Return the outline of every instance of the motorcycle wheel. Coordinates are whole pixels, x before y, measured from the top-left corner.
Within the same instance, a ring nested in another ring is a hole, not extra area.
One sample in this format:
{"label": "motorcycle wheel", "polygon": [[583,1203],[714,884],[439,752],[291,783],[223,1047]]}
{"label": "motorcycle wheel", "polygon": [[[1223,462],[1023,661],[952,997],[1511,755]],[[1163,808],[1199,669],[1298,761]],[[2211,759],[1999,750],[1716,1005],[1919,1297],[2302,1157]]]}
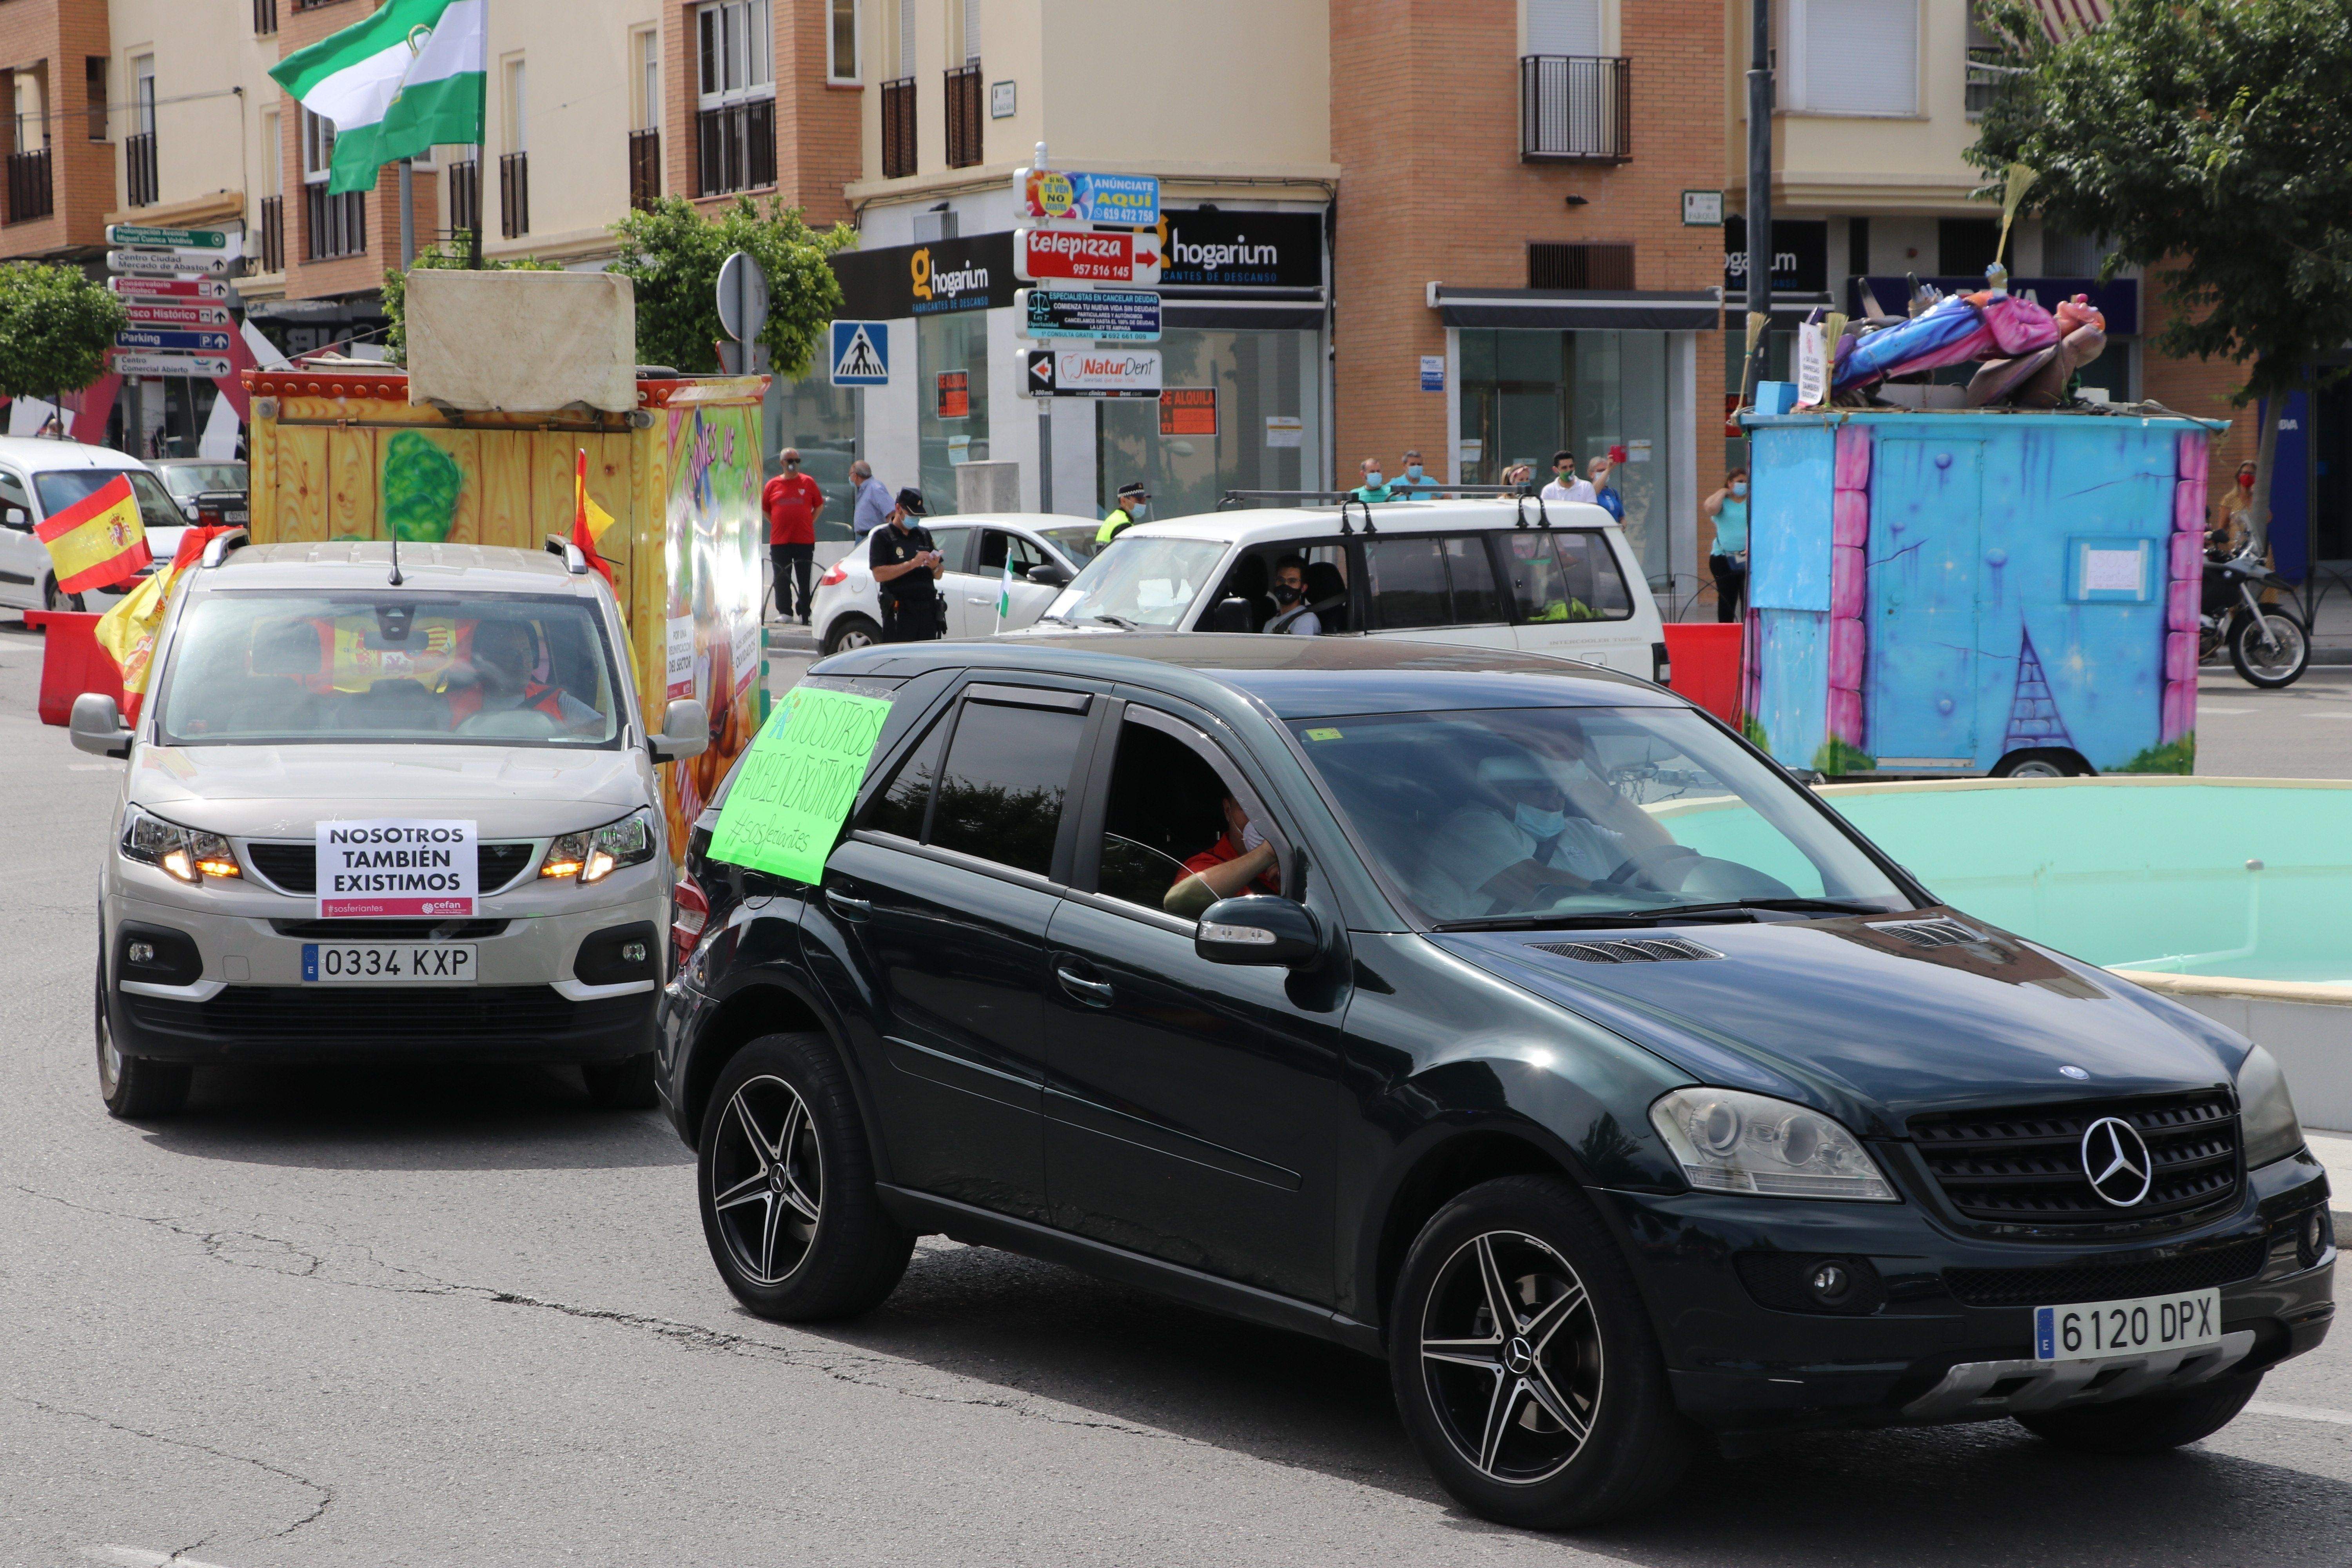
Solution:
{"label": "motorcycle wheel", "polygon": [[2273,689],[2291,685],[2307,671],[2311,655],[2309,637],[2300,622],[2284,614],[2267,612],[2259,619],[2242,613],[2233,623],[2228,635],[2231,663],[2242,678],[2256,688]]}

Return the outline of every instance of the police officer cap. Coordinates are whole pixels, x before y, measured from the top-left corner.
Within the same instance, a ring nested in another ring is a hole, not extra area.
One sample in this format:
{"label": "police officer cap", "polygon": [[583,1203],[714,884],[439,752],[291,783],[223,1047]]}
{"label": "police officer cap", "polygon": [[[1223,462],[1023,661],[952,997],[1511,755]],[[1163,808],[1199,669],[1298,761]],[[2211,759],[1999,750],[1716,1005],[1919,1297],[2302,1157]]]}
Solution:
{"label": "police officer cap", "polygon": [[1122,486],[1117,493],[1119,500],[1150,500],[1149,493],[1142,483],[1135,482]]}
{"label": "police officer cap", "polygon": [[896,498],[896,506],[911,516],[927,516],[927,510],[923,496],[918,489],[908,488],[899,489]]}

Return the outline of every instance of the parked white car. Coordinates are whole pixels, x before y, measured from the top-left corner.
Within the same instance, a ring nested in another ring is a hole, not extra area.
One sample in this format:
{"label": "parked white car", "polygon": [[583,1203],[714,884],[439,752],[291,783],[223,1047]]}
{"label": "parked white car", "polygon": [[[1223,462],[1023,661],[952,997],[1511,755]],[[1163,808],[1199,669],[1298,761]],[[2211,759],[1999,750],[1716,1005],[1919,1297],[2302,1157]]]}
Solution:
{"label": "parked white car", "polygon": [[[1079,517],[1051,514],[964,514],[923,521],[943,555],[946,573],[938,584],[946,603],[946,637],[974,639],[1030,626],[1092,557],[1099,522]],[[881,636],[881,610],[868,555],[872,534],[855,542],[846,554],[821,575],[813,600],[812,628],[825,654],[877,642]],[[1013,566],[1011,605],[1000,622],[995,611],[1007,557]]]}
{"label": "parked white car", "polygon": [[[1069,635],[1137,629],[1281,634],[1310,628],[1319,636],[1371,636],[1521,650],[1583,661],[1664,682],[1669,674],[1661,616],[1621,525],[1598,505],[1503,499],[1234,510],[1142,523],[1120,532],[1041,614],[1024,636]],[[1286,565],[1303,582],[1294,598],[1280,592]]]}
{"label": "parked white car", "polygon": [[110,1111],[126,1117],[169,1114],[184,1103],[195,1065],[247,1061],[525,1061],[576,1063],[600,1105],[653,1104],[656,1005],[665,975],[671,876],[656,768],[707,747],[703,704],[671,700],[652,731],[629,686],[626,635],[612,592],[581,556],[462,545],[406,545],[394,574],[386,543],[332,542],[231,549],[229,534],[174,588],[143,710],[126,727],[110,696],[85,693],[71,710],[71,739],[81,751],[128,760],[102,868],[95,1027],[100,1088]]}
{"label": "parked white car", "polygon": [[36,437],[0,437],[0,604],[13,607],[58,610],[103,610],[132,584],[75,595],[59,595],[47,548],[35,534],[44,520],[80,500],[119,474],[127,474],[139,504],[150,551],[157,565],[169,563],[188,520],[155,472],[134,458],[110,448]]}

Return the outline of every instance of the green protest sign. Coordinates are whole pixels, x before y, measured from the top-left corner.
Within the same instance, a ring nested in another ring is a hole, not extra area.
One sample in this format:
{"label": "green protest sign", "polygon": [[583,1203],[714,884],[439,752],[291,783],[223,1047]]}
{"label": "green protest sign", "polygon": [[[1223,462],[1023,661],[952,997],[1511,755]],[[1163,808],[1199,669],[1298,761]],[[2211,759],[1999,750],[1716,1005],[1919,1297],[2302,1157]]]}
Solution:
{"label": "green protest sign", "polygon": [[816,885],[861,783],[891,704],[886,700],[800,685],[789,691],[752,742],[720,814],[709,853],[714,858]]}

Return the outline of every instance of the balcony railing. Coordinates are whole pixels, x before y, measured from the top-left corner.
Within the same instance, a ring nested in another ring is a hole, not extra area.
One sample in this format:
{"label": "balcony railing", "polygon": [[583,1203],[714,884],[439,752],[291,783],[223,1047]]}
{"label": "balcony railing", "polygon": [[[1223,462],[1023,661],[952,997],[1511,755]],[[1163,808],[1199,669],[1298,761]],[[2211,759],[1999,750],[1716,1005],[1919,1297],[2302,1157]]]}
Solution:
{"label": "balcony railing", "polygon": [[158,200],[158,178],[155,132],[148,132],[126,136],[124,144],[127,173],[127,204],[132,207],[153,205]]}
{"label": "balcony railing", "polygon": [[280,273],[285,268],[282,196],[268,196],[260,200],[260,251],[258,270],[266,274]]}
{"label": "balcony railing", "polygon": [[278,30],[277,0],[253,0],[253,31],[257,36],[274,35]]}
{"label": "balcony railing", "polygon": [[761,99],[700,110],[697,117],[698,152],[698,195],[706,195],[771,186],[776,184],[776,141],[773,100]]}
{"label": "balcony railing", "polygon": [[946,163],[950,167],[970,167],[982,163],[982,86],[980,63],[974,62],[944,72],[946,145]]}
{"label": "balcony railing", "polygon": [[882,82],[882,172],[885,177],[911,176],[917,170],[917,128],[915,80],[911,76]]}
{"label": "balcony railing", "polygon": [[1622,163],[1631,159],[1630,60],[1621,58],[1530,56],[1521,58],[1522,160]]}
{"label": "balcony railing", "polygon": [[453,161],[446,169],[446,187],[449,227],[453,237],[458,234],[480,234],[481,226],[480,167],[478,158]]}
{"label": "balcony railing", "polygon": [[660,132],[656,129],[631,132],[628,144],[630,195],[630,203],[633,208],[650,209],[659,202],[662,184]]}
{"label": "balcony railing", "polygon": [[45,147],[6,155],[6,205],[4,221],[11,225],[49,216],[54,209],[50,150]]}
{"label": "balcony railing", "polygon": [[318,261],[365,254],[367,247],[365,191],[355,191],[330,196],[325,181],[306,184],[306,260]]}
{"label": "balcony railing", "polygon": [[505,238],[517,238],[530,232],[528,152],[518,152],[499,155],[501,209],[501,233]]}

